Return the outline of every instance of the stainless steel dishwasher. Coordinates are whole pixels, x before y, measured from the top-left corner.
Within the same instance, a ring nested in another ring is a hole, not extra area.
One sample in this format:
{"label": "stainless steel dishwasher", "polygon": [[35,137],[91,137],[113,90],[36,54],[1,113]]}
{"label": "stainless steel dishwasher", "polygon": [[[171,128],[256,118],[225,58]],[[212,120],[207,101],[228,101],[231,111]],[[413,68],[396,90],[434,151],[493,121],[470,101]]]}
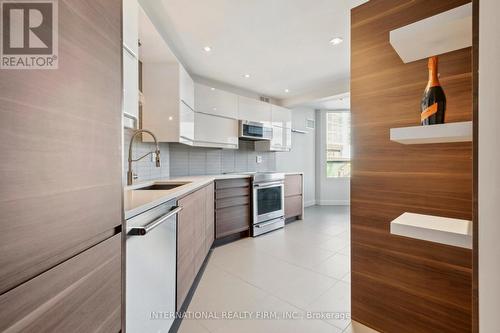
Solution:
{"label": "stainless steel dishwasher", "polygon": [[176,231],[177,213],[182,209],[175,205],[176,201],[172,200],[127,220],[126,257],[126,333],[167,333],[175,319],[176,271]]}

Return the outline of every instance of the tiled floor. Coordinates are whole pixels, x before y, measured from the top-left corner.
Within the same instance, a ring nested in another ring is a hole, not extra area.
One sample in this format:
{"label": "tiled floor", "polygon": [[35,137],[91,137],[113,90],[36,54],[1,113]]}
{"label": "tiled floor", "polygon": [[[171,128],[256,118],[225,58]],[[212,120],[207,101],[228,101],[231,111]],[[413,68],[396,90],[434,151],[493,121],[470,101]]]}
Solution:
{"label": "tiled floor", "polygon": [[305,210],[305,220],[291,223],[283,229],[255,238],[248,238],[219,247],[214,250],[187,312],[193,319],[184,319],[179,330],[182,333],[221,333],[268,332],[272,333],[327,332],[332,333],[347,332],[366,333],[374,331],[350,320],[350,259],[349,208],[344,206],[314,206]]}

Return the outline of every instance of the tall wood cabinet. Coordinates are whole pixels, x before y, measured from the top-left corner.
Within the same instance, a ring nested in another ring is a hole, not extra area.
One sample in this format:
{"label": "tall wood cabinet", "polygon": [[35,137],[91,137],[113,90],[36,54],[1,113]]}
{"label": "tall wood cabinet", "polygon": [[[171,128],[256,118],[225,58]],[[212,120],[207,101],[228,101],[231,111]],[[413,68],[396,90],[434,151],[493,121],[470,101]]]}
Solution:
{"label": "tall wood cabinet", "polygon": [[214,185],[212,183],[204,187],[183,197],[178,200],[178,206],[183,208],[178,215],[177,228],[177,310],[179,310],[184,302],[195,279],[211,247],[214,239]]}
{"label": "tall wood cabinet", "polygon": [[122,216],[122,189],[121,66],[122,55],[121,32],[121,0],[71,0],[58,2],[59,66],[55,70],[1,70],[2,92],[0,98],[0,138],[3,156],[11,156],[2,161],[0,176],[0,325],[0,331],[47,332],[82,332],[97,331],[116,332],[120,331],[121,305],[120,229]]}

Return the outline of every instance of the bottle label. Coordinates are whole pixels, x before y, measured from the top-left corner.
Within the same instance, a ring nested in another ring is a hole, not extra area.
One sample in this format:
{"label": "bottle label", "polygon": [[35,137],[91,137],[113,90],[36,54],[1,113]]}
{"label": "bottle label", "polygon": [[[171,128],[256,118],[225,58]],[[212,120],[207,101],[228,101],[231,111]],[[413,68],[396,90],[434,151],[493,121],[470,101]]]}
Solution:
{"label": "bottle label", "polygon": [[431,116],[436,113],[437,113],[438,109],[438,103],[434,103],[421,112],[421,121],[423,121]]}

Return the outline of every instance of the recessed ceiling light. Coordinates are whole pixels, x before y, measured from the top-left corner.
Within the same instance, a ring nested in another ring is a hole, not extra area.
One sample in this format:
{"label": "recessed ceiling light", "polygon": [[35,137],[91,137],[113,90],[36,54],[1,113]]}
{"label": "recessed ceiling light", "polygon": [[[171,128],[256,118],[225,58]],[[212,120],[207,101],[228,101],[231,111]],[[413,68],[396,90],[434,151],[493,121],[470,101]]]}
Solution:
{"label": "recessed ceiling light", "polygon": [[203,48],[205,52],[210,52],[211,51],[211,47],[210,46],[206,46]]}
{"label": "recessed ceiling light", "polygon": [[334,37],[336,38],[332,38],[330,41],[330,44],[335,45],[337,45],[343,42],[343,38],[339,37]]}
{"label": "recessed ceiling light", "polygon": [[213,87],[211,87],[211,91],[215,91],[215,88]]}
{"label": "recessed ceiling light", "polygon": [[284,91],[285,93],[289,93],[289,89],[285,89]]}
{"label": "recessed ceiling light", "polygon": [[245,79],[246,78],[250,78],[252,76],[249,74],[244,74]]}

